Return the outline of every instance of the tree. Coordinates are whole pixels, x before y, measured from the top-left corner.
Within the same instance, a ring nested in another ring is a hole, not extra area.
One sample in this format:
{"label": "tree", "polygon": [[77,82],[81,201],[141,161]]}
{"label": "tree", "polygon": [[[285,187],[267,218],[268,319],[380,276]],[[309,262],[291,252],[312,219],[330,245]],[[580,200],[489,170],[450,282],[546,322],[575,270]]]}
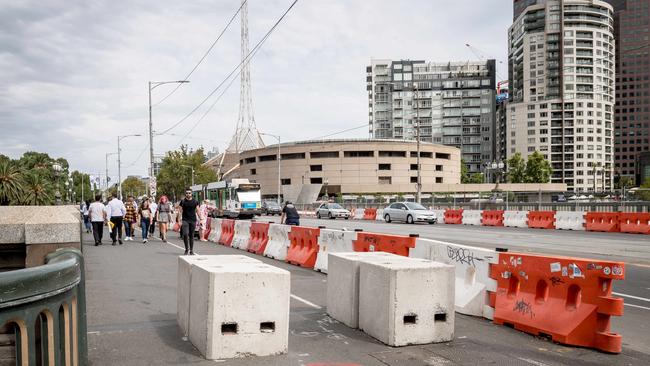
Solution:
{"label": "tree", "polygon": [[635,182],[634,181],[631,177],[627,176],[617,176],[615,179],[615,188],[617,189],[630,188],[635,186]]}
{"label": "tree", "polygon": [[33,170],[28,172],[24,175],[24,198],[20,201],[24,204],[29,205],[51,205],[53,202],[50,183],[46,180],[42,174],[37,171]]}
{"label": "tree", "polygon": [[550,182],[552,170],[551,166],[548,160],[546,160],[542,154],[536,151],[529,155],[526,162],[525,171],[525,183],[546,183]]}
{"label": "tree", "polygon": [[507,178],[510,183],[525,183],[526,179],[526,164],[520,153],[516,152],[511,158],[507,160],[507,168],[508,166]]}
{"label": "tree", "polygon": [[[92,189],[89,175],[75,170],[71,174],[73,181],[73,194],[75,198],[84,201],[88,200],[93,201],[95,193]],[[82,187],[82,182],[83,184],[83,190]],[[82,195],[82,190],[83,192],[83,198]]]}
{"label": "tree", "polygon": [[474,173],[468,178],[467,183],[473,184],[477,184],[484,183],[484,175],[481,173]]}
{"label": "tree", "polygon": [[137,197],[146,194],[147,188],[143,181],[136,177],[127,177],[122,183],[122,191],[124,196],[131,195]]}
{"label": "tree", "polygon": [[14,163],[10,160],[0,159],[0,205],[19,204],[23,192],[23,171]]}
{"label": "tree", "polygon": [[638,190],[634,193],[635,197],[636,198],[643,201],[650,201],[650,178],[646,178],[645,182],[639,187],[643,190]]}
{"label": "tree", "polygon": [[470,179],[469,175],[468,168],[464,160],[464,159],[461,158],[461,183],[464,184],[470,183]]}
{"label": "tree", "polygon": [[170,197],[182,197],[184,191],[191,183],[192,170],[188,166],[194,168],[194,178],[195,184],[204,184],[217,181],[216,173],[211,169],[203,165],[205,159],[203,149],[201,148],[195,151],[189,151],[186,145],[182,145],[179,150],[171,151],[167,152],[163,159],[159,173],[157,177],[157,187],[159,195],[164,194]]}

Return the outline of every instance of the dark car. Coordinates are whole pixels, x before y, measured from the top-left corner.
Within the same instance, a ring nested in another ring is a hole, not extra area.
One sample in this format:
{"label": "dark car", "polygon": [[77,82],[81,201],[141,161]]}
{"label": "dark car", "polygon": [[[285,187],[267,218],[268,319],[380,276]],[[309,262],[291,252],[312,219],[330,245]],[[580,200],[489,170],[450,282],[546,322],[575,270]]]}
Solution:
{"label": "dark car", "polygon": [[267,215],[276,215],[280,216],[282,212],[282,208],[281,207],[277,202],[271,201],[264,201],[262,204],[262,208],[261,210],[262,214]]}

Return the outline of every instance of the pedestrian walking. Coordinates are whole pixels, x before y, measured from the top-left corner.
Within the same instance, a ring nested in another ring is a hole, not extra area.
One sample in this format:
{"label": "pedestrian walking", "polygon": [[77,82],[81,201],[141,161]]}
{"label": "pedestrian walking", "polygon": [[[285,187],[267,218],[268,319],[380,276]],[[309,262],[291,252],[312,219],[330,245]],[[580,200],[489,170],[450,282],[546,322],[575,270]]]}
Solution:
{"label": "pedestrian walking", "polygon": [[89,221],[91,222],[93,235],[95,243],[95,246],[102,245],[103,231],[103,226],[107,220],[105,205],[101,201],[102,195],[95,195],[95,201],[88,208]]}
{"label": "pedestrian walking", "polygon": [[192,197],[192,190],[187,189],[185,193],[185,198],[179,203],[179,212],[177,220],[179,216],[181,220],[181,231],[184,243],[185,249],[184,255],[194,255],[193,249],[194,241],[194,235],[197,219],[202,219],[199,210],[199,202]]}
{"label": "pedestrian walking", "polygon": [[[281,216],[280,223],[284,223],[288,225],[292,225],[299,226],[300,224],[300,217],[298,212],[296,208],[291,201],[286,201],[284,206],[282,210],[282,214]],[[286,221],[285,219],[286,216]]]}
{"label": "pedestrian walking", "polygon": [[87,201],[81,203],[81,212],[83,217],[84,223],[84,225],[86,229],[86,233],[90,233],[92,229],[91,224],[89,217],[89,210],[90,202],[88,199]]}
{"label": "pedestrian walking", "polygon": [[142,234],[143,244],[148,243],[149,227],[152,221],[152,214],[148,198],[144,197],[142,202],[138,210],[138,215],[140,219]]}
{"label": "pedestrian walking", "polygon": [[134,231],[138,216],[136,209],[136,205],[135,205],[133,196],[128,196],[125,205],[126,211],[123,222],[125,229],[125,241],[132,241],[133,239]]}
{"label": "pedestrian walking", "polygon": [[153,237],[155,230],[155,229],[157,221],[157,214],[158,206],[156,202],[155,201],[155,197],[152,196],[149,200],[149,207],[151,211],[152,216],[151,217],[151,221],[149,231],[150,235],[148,236]]}
{"label": "pedestrian walking", "polygon": [[207,241],[205,237],[207,230],[208,204],[209,206],[210,201],[206,199],[202,203],[199,208],[200,215],[201,219],[200,218],[199,235],[199,240],[202,241]]}
{"label": "pedestrian walking", "polygon": [[112,198],[108,203],[107,208],[108,214],[106,215],[110,218],[110,222],[114,225],[111,231],[112,246],[115,246],[118,240],[120,245],[124,244],[123,243],[122,238],[122,234],[123,218],[126,213],[126,209],[124,203],[117,197],[117,193],[113,193]]}
{"label": "pedestrian walking", "polygon": [[167,237],[168,225],[173,222],[173,211],[172,204],[168,200],[167,196],[164,195],[160,197],[157,209],[156,216],[157,221],[159,224],[159,231],[163,242],[167,242]]}

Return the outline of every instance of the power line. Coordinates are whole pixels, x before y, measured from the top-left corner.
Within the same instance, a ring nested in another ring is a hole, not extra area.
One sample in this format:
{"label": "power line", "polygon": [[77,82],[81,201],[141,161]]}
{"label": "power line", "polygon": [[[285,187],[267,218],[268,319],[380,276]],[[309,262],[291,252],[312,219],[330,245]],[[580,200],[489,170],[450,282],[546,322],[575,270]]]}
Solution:
{"label": "power line", "polygon": [[360,129],[366,127],[368,127],[368,123],[364,123],[366,124],[360,125],[360,126],[347,129],[333,133],[326,135],[318,137],[312,138],[309,140],[316,140],[321,139],[332,136],[355,130]]}
{"label": "power line", "polygon": [[[204,60],[222,37],[233,21],[240,12],[242,8],[248,0],[244,0],[240,6],[230,19],[226,25],[218,36],[204,54],[198,62],[186,76],[183,80],[189,80],[189,78]],[[177,83],[176,87],[168,94],[166,96],[152,106],[157,106],[163,102],[180,88],[182,84],[181,83]]]}
{"label": "power line", "polygon": [[258,48],[267,40],[270,35],[276,28],[285,17],[292,8],[294,7],[298,0],[294,0],[292,3],[283,14],[270,29],[265,35],[248,54],[245,59],[240,62],[226,77],[226,78],[219,83],[203,100],[186,115],[178,121],[168,128],[159,134],[165,134],[172,130],[178,126],[182,123],[201,107],[205,102],[217,92],[236,71],[245,63],[250,62],[251,55],[255,53]]}

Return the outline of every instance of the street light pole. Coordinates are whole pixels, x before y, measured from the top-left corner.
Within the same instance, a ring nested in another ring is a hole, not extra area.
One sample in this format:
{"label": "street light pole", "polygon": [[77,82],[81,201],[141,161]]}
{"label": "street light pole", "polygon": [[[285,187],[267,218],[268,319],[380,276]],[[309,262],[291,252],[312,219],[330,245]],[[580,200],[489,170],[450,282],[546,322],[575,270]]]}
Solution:
{"label": "street light pole", "polygon": [[191,186],[194,186],[194,167],[190,165],[183,164],[180,166],[184,167],[192,169],[191,170]]}
{"label": "street light pole", "polygon": [[105,168],[106,180],[105,178],[106,184],[106,189],[107,191],[109,187],[109,183],[108,166],[108,157],[112,155],[116,155],[118,153],[106,153],[105,160],[106,160],[105,164]]}
{"label": "street light pole", "polygon": [[[266,133],[260,133],[260,135],[264,135],[276,138],[278,141],[278,150],[277,154],[278,168],[278,184],[277,203],[281,205],[281,138],[279,135],[275,135]],[[303,185],[304,183],[304,175],[303,177]]]}
{"label": "street light pole", "polygon": [[[181,84],[190,82],[187,80],[181,80],[179,81],[170,81],[156,82],[148,81],[148,90],[149,112],[149,132],[150,162],[149,173],[150,181],[154,174],[154,158],[153,135],[152,110],[151,94],[152,90],[159,86],[164,84],[177,83]],[[151,195],[151,184],[148,191],[150,197]]]}
{"label": "street light pole", "polygon": [[118,152],[117,150],[118,158],[118,195],[121,200],[122,195],[121,176],[121,154],[120,141],[125,138],[128,137],[135,137],[142,136],[139,134],[133,134],[129,135],[117,136],[118,148]]}

